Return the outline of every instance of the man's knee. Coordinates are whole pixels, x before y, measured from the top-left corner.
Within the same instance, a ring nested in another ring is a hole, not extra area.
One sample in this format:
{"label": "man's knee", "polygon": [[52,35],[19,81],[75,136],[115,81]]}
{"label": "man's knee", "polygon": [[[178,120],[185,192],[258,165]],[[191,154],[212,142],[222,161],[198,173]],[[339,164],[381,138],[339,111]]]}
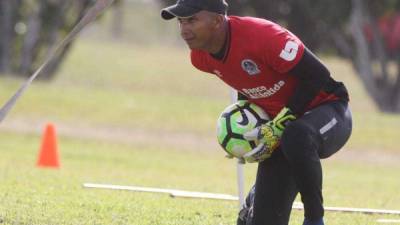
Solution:
{"label": "man's knee", "polygon": [[301,161],[307,158],[311,158],[317,160],[319,160],[318,154],[318,150],[321,146],[320,138],[318,134],[312,127],[305,123],[301,121],[296,121],[289,124],[286,128],[282,136],[281,141],[281,148],[286,158],[290,161]]}

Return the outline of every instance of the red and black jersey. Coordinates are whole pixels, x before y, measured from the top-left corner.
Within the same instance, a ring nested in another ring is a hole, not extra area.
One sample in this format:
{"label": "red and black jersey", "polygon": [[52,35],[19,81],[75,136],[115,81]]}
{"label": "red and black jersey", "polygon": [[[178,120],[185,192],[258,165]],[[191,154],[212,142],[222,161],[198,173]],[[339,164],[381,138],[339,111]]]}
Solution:
{"label": "red and black jersey", "polygon": [[[277,24],[264,19],[249,17],[243,17],[229,16],[228,20],[229,32],[225,54],[222,60],[217,59],[205,51],[192,49],[191,54],[191,60],[193,65],[198,69],[205,72],[214,74],[237,91],[244,95],[251,101],[262,107],[270,116],[275,116],[282,108],[286,106],[292,97],[296,92],[300,79],[290,73],[290,72],[301,60],[306,49],[304,45],[296,36]],[[339,98],[333,93],[328,93],[321,89],[311,100],[302,111],[303,112],[327,101],[333,100]]]}

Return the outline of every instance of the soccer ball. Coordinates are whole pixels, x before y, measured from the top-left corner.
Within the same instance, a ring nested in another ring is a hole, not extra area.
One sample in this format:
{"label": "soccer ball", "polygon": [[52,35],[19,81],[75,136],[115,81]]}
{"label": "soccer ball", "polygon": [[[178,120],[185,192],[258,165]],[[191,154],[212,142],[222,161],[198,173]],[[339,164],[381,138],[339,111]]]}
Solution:
{"label": "soccer ball", "polygon": [[241,159],[243,155],[251,150],[256,147],[258,143],[255,141],[248,141],[244,139],[243,134],[269,121],[269,117],[264,111],[264,110],[255,104],[249,102],[250,101],[242,100],[228,106],[221,114],[218,119],[217,124],[217,138],[219,143],[224,150],[230,155]]}

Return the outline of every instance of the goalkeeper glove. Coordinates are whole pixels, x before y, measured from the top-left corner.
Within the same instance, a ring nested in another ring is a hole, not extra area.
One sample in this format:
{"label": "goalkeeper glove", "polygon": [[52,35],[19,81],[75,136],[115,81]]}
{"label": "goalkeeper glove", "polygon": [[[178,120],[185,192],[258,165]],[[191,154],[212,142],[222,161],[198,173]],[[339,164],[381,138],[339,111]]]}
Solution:
{"label": "goalkeeper glove", "polygon": [[251,151],[245,154],[243,157],[248,163],[255,162],[260,162],[270,157],[275,149],[279,146],[281,136],[285,128],[289,122],[295,120],[296,116],[291,112],[289,108],[284,107],[278,114],[274,119],[244,134],[244,139],[251,141],[257,141],[259,142],[258,146]]}

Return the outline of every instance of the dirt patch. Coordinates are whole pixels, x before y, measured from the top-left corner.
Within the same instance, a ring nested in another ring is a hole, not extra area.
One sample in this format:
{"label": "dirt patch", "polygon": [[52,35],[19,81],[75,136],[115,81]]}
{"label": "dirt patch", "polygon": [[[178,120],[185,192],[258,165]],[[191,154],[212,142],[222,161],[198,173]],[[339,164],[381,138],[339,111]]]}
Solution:
{"label": "dirt patch", "polygon": [[399,165],[400,163],[400,154],[393,152],[388,151],[384,151],[377,149],[350,149],[345,147],[345,148],[341,150],[330,158],[334,159],[347,162],[364,162],[370,164],[395,165]]}
{"label": "dirt patch", "polygon": [[[163,148],[171,148],[179,150],[192,151],[213,151],[215,152],[222,151],[212,131],[209,135],[203,135],[187,132],[166,132],[129,128],[125,128],[97,126],[74,125],[57,122],[56,127],[58,134],[66,137],[93,140],[101,140],[105,141],[138,145],[140,146],[150,143],[154,146],[159,146]],[[350,149],[346,147],[331,157],[330,160],[332,159],[349,162],[361,162],[377,164],[383,164],[400,165],[400,154],[396,154],[395,152],[383,151],[375,149]],[[43,131],[46,121],[40,121],[8,120],[0,125],[0,131],[9,131],[28,134],[36,134],[40,135]]]}
{"label": "dirt patch", "polygon": [[[185,150],[204,151],[220,151],[220,147],[217,142],[215,137],[211,135],[208,136],[185,132],[156,131],[150,130],[127,128],[96,126],[74,125],[57,122],[55,124],[58,136],[59,135],[72,138],[86,139],[101,140],[112,142],[125,143],[129,144],[142,145],[150,143],[153,145]],[[9,131],[25,134],[41,134],[47,122],[41,121],[8,120],[6,123],[1,124],[0,130]]]}

